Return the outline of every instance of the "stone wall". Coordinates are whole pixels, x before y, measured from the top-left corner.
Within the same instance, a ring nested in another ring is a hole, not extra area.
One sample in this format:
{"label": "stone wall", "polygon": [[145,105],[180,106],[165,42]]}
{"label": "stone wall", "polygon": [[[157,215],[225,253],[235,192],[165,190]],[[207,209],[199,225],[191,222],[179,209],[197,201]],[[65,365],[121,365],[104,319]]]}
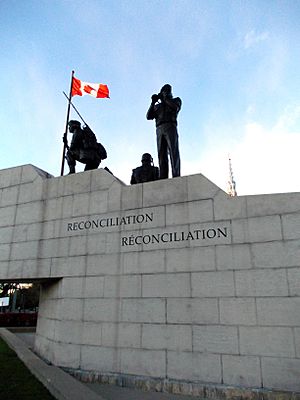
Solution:
{"label": "stone wall", "polygon": [[0,279],[4,281],[16,279],[21,281],[39,279],[43,282],[35,348],[42,356],[57,365],[82,371],[93,371],[98,375],[120,374],[185,382],[300,391],[300,193],[230,197],[201,174],[142,184],[128,187],[104,170],[91,171],[58,178],[54,178],[32,166],[25,166],[0,171]]}

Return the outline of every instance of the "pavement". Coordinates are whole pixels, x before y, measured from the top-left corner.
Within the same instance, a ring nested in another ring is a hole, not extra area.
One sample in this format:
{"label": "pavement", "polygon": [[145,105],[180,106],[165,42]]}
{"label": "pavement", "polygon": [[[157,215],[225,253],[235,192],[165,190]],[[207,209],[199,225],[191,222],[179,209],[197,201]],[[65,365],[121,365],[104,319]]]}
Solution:
{"label": "pavement", "polygon": [[32,351],[34,344],[35,334],[30,329],[11,331],[4,328],[0,328],[0,337],[15,351],[17,355],[31,372],[49,391],[57,400],[200,400],[200,397],[179,395],[157,392],[145,392],[140,390],[96,383],[82,383],[61,369],[52,365],[47,364]]}

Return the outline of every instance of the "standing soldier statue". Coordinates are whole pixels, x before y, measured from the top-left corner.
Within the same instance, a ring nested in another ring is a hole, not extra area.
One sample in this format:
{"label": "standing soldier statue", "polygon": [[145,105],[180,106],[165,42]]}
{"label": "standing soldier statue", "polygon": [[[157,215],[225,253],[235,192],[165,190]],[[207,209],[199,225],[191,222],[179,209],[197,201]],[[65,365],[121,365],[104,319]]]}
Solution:
{"label": "standing soldier statue", "polygon": [[168,83],[161,88],[160,94],[153,94],[151,104],[147,113],[146,117],[149,121],[155,119],[156,123],[157,145],[160,174],[160,179],[164,179],[168,178],[168,154],[169,152],[172,170],[172,176],[176,177],[180,176],[180,161],[177,126],[177,116],[181,108],[182,103],[180,97],[173,98],[172,93],[172,88]]}
{"label": "standing soldier statue", "polygon": [[82,129],[79,121],[75,120],[71,120],[68,124],[69,128],[69,131],[73,134],[70,147],[67,143],[67,139],[64,138],[64,142],[68,150],[66,155],[66,159],[68,163],[70,171],[69,174],[75,173],[76,160],[86,165],[84,170],[87,171],[88,170],[97,169],[101,162],[103,160],[107,158],[107,154],[105,148],[99,143],[98,143],[95,135],[91,129],[87,125]]}

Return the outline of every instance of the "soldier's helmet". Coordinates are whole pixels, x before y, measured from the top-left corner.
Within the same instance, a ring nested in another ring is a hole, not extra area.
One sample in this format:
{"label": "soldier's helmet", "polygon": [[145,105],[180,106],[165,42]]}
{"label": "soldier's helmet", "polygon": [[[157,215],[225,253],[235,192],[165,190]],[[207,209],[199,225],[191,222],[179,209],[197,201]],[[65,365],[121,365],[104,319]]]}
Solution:
{"label": "soldier's helmet", "polygon": [[152,156],[148,153],[144,153],[142,156],[142,161],[141,159],[142,163],[144,161],[152,162],[153,161]]}
{"label": "soldier's helmet", "polygon": [[68,124],[70,128],[72,126],[76,127],[74,126],[81,127],[81,125],[79,121],[75,120],[71,120],[71,122],[70,120]]}

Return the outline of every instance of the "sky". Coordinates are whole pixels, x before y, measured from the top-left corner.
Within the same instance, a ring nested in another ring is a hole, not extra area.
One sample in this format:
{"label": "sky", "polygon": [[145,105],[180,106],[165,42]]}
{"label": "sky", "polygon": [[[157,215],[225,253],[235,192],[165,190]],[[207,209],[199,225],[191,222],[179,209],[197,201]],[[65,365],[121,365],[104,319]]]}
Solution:
{"label": "sky", "polygon": [[[151,153],[157,167],[155,123],[145,119],[152,94],[157,93],[165,83],[172,84],[174,97],[181,97],[182,108],[178,116],[179,144],[182,176],[201,173],[222,189],[227,191],[230,157],[238,195],[292,192],[300,191],[300,0],[90,0],[0,0],[0,124],[1,128],[0,169],[27,164],[32,164],[54,176],[60,176],[63,146],[62,139],[66,123],[67,101],[62,92],[69,93],[71,70],[81,81],[108,84],[111,99],[96,99],[90,96],[73,96],[73,103],[107,151],[108,157],[99,167],[107,167],[124,183],[129,184],[132,169],[140,165],[143,152]],[[83,171],[84,165],[78,163],[76,171]],[[73,109],[70,119],[79,119]]]}

